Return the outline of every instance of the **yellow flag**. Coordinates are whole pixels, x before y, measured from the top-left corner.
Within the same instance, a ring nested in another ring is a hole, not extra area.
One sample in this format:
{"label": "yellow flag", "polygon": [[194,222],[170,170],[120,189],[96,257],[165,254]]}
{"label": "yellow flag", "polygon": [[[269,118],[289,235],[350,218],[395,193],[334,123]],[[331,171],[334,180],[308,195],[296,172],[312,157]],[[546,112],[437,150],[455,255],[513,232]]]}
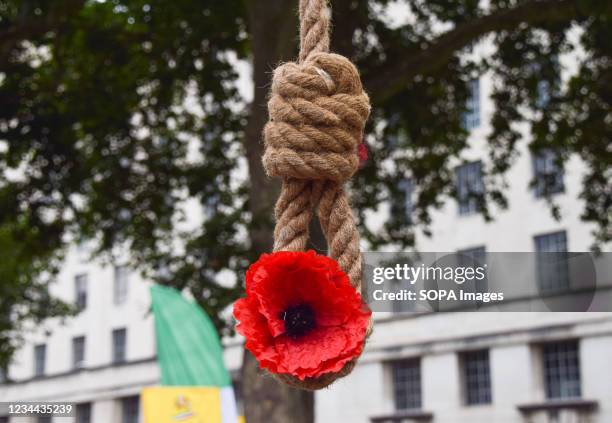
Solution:
{"label": "yellow flag", "polygon": [[142,390],[142,402],[144,417],[144,423],[222,423],[220,388],[212,387],[152,387]]}

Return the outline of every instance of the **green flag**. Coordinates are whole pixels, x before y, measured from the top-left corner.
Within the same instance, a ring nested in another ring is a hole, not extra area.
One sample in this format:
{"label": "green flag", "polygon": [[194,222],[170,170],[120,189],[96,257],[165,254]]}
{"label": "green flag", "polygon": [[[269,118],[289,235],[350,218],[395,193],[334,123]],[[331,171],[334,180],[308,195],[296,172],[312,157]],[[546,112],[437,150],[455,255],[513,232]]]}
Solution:
{"label": "green flag", "polygon": [[195,302],[187,301],[177,290],[164,286],[154,285],[151,289],[153,311],[155,319],[155,325],[158,359],[161,371],[161,384],[169,386],[209,386],[224,387],[231,386],[231,378],[223,362],[222,349],[220,341],[214,326],[202,309]]}

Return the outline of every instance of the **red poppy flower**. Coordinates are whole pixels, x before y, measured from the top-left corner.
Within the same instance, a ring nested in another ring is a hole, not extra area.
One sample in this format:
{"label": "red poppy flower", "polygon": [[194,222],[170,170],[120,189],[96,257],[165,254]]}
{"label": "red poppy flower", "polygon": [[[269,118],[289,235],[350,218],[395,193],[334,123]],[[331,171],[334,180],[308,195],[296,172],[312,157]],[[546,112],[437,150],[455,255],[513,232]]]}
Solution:
{"label": "red poppy flower", "polygon": [[250,266],[246,274],[246,298],[239,299],[234,306],[234,316],[239,321],[236,330],[246,338],[246,347],[258,359],[260,366],[274,373],[288,374],[301,380],[318,377],[327,373],[340,371],[347,363],[360,355],[362,351],[371,312],[362,302],[359,294],[350,284],[348,277],[333,259],[309,251],[305,252],[280,252],[262,255],[258,261]]}
{"label": "red poppy flower", "polygon": [[364,139],[358,146],[359,166],[363,167],[367,161],[369,155],[367,146]]}

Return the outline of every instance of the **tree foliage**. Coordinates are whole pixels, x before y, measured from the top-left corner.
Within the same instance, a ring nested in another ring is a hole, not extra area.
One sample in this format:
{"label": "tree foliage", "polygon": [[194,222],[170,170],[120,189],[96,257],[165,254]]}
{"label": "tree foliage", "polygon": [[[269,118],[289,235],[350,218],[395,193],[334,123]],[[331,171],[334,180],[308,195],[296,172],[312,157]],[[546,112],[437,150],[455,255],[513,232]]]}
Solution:
{"label": "tree foliage", "polygon": [[[65,1],[14,0],[0,2],[0,249],[20,254],[4,272],[2,288],[15,293],[1,297],[2,313],[18,317],[0,328],[2,336],[30,315],[18,313],[23,307],[39,318],[38,298],[49,302],[47,279],[41,277],[40,268],[55,270],[70,239],[95,239],[99,252],[109,252],[117,244],[128,245],[133,263],[156,281],[191,290],[220,328],[225,321],[221,313],[236,297],[237,289],[220,283],[220,272],[241,275],[246,265],[264,249],[272,223],[270,211],[275,187],[261,187],[259,134],[265,118],[265,72],[296,50],[295,3],[271,0],[177,1],[149,0]],[[356,176],[352,194],[364,235],[375,249],[390,245],[412,247],[414,226],[430,230],[430,212],[455,195],[452,167],[467,146],[468,133],[462,124],[470,79],[489,72],[496,82],[492,97],[495,107],[488,143],[490,156],[485,169],[486,189],[479,202],[484,217],[493,218],[491,207],[507,207],[505,174],[513,164],[522,137],[517,124],[526,123],[532,135],[531,150],[553,150],[562,161],[577,154],[588,169],[581,191],[586,205],[582,218],[597,225],[597,239],[601,244],[611,240],[612,86],[612,6],[595,0],[400,0],[333,0],[333,50],[352,58],[360,69],[374,106],[367,139],[373,157]],[[400,201],[399,182],[410,175],[416,185],[413,222],[396,213],[376,232],[365,226],[365,213],[387,202]],[[236,88],[238,59],[254,62],[255,102],[248,103]],[[183,201],[195,197],[207,217],[196,230],[181,230]],[[582,49],[578,72],[562,83],[557,56]],[[414,19],[392,25],[381,11],[393,3],[408,6]],[[496,48],[490,57],[474,59],[468,54],[486,36]],[[542,82],[548,84],[549,100],[538,100]],[[579,44],[573,44],[568,36],[572,30],[581,34]],[[61,305],[42,308],[53,314]],[[196,100],[185,108],[186,97]],[[32,287],[38,295],[24,295]]]}
{"label": "tree foliage", "polygon": [[[41,324],[49,316],[67,316],[75,312],[74,308],[52,297],[49,292],[48,285],[55,275],[54,271],[49,269],[56,269],[62,257],[56,251],[49,253],[40,251],[36,245],[36,235],[30,232],[26,222],[19,222],[24,226],[20,228],[0,227],[0,250],[4,258],[0,261],[0,316],[0,369],[6,369],[12,356],[22,340],[23,333],[27,332],[28,326]],[[19,238],[15,238],[15,234],[19,234]],[[29,242],[34,239],[34,243]]]}

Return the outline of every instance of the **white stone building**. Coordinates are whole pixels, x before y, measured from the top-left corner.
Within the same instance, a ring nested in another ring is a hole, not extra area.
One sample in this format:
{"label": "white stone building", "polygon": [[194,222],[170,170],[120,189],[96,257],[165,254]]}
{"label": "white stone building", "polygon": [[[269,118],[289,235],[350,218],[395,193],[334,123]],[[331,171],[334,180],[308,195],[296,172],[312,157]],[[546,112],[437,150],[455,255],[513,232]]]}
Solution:
{"label": "white stone building", "polygon": [[[498,423],[524,422],[543,423],[612,423],[612,313],[504,313],[445,313],[377,316],[376,329],[357,368],[350,376],[316,394],[316,418],[318,423],[350,422],[355,423],[383,422]],[[61,324],[55,320],[33,330],[8,371],[9,383],[0,384],[0,401],[67,401],[79,403],[77,423],[136,423],[139,418],[138,394],[143,387],[159,383],[148,283],[123,267],[88,262],[77,249],[69,256],[54,288],[60,297],[81,302],[83,312]],[[420,251],[455,251],[479,248],[488,251],[521,251],[552,250],[587,251],[591,243],[590,228],[580,221],[581,205],[578,199],[583,165],[574,157],[565,165],[556,197],[561,209],[562,221],[554,221],[544,199],[538,197],[527,187],[534,171],[558,171],[548,163],[536,165],[523,142],[523,156],[510,170],[509,210],[494,212],[495,220],[487,224],[466,201],[461,206],[452,201],[434,214],[432,238],[417,236]],[[460,183],[469,188],[478,178],[491,106],[487,100],[491,79],[483,75],[473,102],[471,148],[463,158],[473,161],[456,172]],[[226,364],[236,375],[241,363],[242,347],[239,338],[226,341]],[[0,416],[0,423],[17,422],[46,423],[51,420]],[[71,419],[53,419],[60,423]]]}

